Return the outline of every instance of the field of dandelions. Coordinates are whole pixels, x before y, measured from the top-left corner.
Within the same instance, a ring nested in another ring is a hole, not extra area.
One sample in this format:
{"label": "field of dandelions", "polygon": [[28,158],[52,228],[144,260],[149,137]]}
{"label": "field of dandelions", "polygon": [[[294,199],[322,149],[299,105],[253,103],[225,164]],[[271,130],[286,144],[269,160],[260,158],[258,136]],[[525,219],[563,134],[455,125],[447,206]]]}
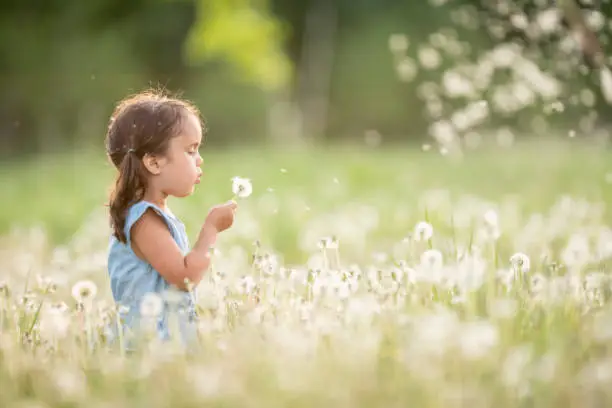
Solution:
{"label": "field of dandelions", "polygon": [[[608,149],[609,133],[596,126],[597,116],[591,110],[599,96],[567,78],[580,71],[574,36],[559,31],[559,11],[542,9],[531,17],[514,9],[514,2],[500,1],[489,4],[502,17],[485,25],[492,39],[499,39],[509,30],[524,30],[532,45],[500,43],[473,59],[470,45],[449,28],[432,34],[425,45],[415,46],[404,33],[388,39],[400,82],[419,82],[416,92],[431,120],[430,142],[421,147],[380,148],[381,133],[366,131],[363,147],[281,152],[251,150],[219,152],[203,149],[205,178],[192,197],[170,201],[172,211],[183,220],[193,241],[210,206],[231,199],[233,177],[246,177],[253,183],[252,195],[240,199],[235,227],[223,234],[214,249],[212,266],[197,289],[200,348],[187,354],[176,343],[143,342],[135,353],[127,355],[108,337],[123,312],[112,303],[106,269],[109,228],[103,204],[113,176],[100,151],[1,165],[3,204],[0,221],[0,407],[248,406],[453,407],[599,407],[612,405],[612,321],[610,268],[612,257],[612,216],[607,207],[612,198],[612,154]],[[510,128],[490,126],[485,132],[475,131],[493,115],[518,116],[530,109],[532,132],[555,140],[524,143]],[[451,16],[454,23],[468,30],[477,27],[474,8],[464,7]],[[601,96],[612,100],[612,73],[600,71]],[[149,296],[140,311],[154,321],[160,300]],[[560,134],[555,132],[568,111],[585,113]],[[600,29],[608,28],[602,15],[592,10],[586,23]],[[537,42],[560,33],[544,57]],[[438,80],[420,81],[420,71],[443,70]],[[507,84],[493,84],[497,71],[509,72]],[[541,62],[547,57],[555,59],[543,72]],[[463,102],[450,112],[448,102]],[[463,61],[448,68],[448,59]]]}
{"label": "field of dandelions", "polygon": [[[2,175],[9,201],[2,215],[0,302],[0,407],[199,406],[204,403],[227,406],[385,406],[597,406],[612,401],[609,385],[612,378],[612,310],[609,305],[611,287],[608,264],[612,254],[612,231],[606,205],[612,195],[612,154],[574,142],[494,148],[451,159],[433,151],[403,149],[333,150],[304,153],[214,153],[207,157],[206,178],[192,197],[171,201],[173,211],[185,221],[192,240],[210,205],[231,198],[231,177],[250,177],[254,192],[241,200],[235,226],[219,239],[210,271],[198,288],[200,349],[186,355],[174,344],[144,343],[138,353],[125,356],[108,338],[108,327],[118,322],[105,269],[109,231],[103,205],[112,172],[100,157],[65,157],[12,167]],[[149,300],[141,307],[144,314],[156,313],[157,305]]]}

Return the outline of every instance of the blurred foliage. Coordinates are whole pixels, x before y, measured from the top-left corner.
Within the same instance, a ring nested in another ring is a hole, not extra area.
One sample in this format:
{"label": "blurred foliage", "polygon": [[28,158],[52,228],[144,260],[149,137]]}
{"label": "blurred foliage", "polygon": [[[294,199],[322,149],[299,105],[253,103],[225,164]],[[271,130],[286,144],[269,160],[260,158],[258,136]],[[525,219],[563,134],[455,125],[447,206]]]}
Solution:
{"label": "blurred foliage", "polygon": [[[423,83],[439,84],[445,70],[476,60],[495,44],[507,41],[523,45],[530,56],[573,86],[563,97],[566,108],[545,118],[554,127],[569,127],[583,119],[582,134],[592,132],[593,123],[604,124],[608,107],[601,102],[596,72],[584,65],[579,55],[569,62],[555,50],[561,36],[552,36],[537,40],[522,32],[506,28],[499,36],[490,28],[509,20],[498,5],[503,3],[532,17],[540,8],[534,1],[510,2],[491,2],[483,0],[456,0],[435,8],[428,2],[389,0],[295,0],[133,0],[128,2],[115,0],[7,0],[0,3],[0,147],[3,158],[25,153],[60,151],[75,147],[101,146],[107,119],[116,100],[150,86],[178,91],[201,106],[211,130],[207,143],[213,145],[257,144],[265,140],[270,131],[272,111],[280,102],[303,110],[311,100],[326,99],[321,127],[325,138],[362,141],[366,132],[374,129],[386,141],[420,140],[427,137],[432,120],[424,108]],[[419,55],[437,32],[457,41],[465,52],[444,56],[436,69],[419,67],[411,80],[403,80],[398,72],[398,59],[389,51],[389,38],[395,33],[403,33],[411,40],[406,56],[419,65]],[[533,117],[543,114],[541,103],[516,114],[496,117],[495,125],[504,124],[530,130]],[[317,9],[334,14],[324,25],[308,25]],[[593,104],[574,103],[585,89],[591,89]],[[462,100],[444,100],[445,110],[467,103]],[[605,48],[609,29],[606,24],[598,33]],[[321,67],[320,55],[331,53],[329,65]],[[305,115],[303,122],[319,121],[320,116]],[[609,5],[601,5],[604,15],[609,15]],[[316,45],[309,42],[312,35],[319,35]],[[505,80],[503,72],[496,81]]]}
{"label": "blurred foliage", "polygon": [[286,83],[290,74],[290,63],[280,48],[283,38],[283,34],[277,20],[269,14],[267,2],[263,1],[239,0],[198,0],[198,19],[188,39],[187,50],[190,61],[198,61],[216,56],[223,56],[241,69],[244,76],[267,90],[274,90]]}

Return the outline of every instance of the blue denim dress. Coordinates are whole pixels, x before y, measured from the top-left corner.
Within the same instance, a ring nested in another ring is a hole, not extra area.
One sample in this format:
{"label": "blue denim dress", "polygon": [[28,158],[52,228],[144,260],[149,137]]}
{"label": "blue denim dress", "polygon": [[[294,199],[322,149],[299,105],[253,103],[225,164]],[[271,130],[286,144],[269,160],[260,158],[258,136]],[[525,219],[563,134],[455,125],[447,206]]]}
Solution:
{"label": "blue denim dress", "polygon": [[[124,229],[127,239],[127,245],[121,242],[113,236],[111,237],[108,258],[108,270],[112,294],[117,306],[125,311],[121,315],[123,334],[137,334],[141,327],[140,305],[144,296],[149,293],[154,293],[160,296],[162,300],[162,312],[158,315],[156,324],[158,337],[162,340],[170,340],[175,333],[170,328],[178,328],[184,345],[188,346],[193,344],[197,339],[197,333],[195,303],[195,290],[190,293],[173,289],[169,283],[148,263],[140,259],[131,248],[131,229],[135,222],[149,209],[156,211],[166,223],[172,236],[185,256],[189,250],[189,242],[183,223],[172,214],[147,201],[140,201],[129,208]],[[175,319],[176,325],[169,325],[169,319]],[[112,338],[118,333],[114,329]]]}

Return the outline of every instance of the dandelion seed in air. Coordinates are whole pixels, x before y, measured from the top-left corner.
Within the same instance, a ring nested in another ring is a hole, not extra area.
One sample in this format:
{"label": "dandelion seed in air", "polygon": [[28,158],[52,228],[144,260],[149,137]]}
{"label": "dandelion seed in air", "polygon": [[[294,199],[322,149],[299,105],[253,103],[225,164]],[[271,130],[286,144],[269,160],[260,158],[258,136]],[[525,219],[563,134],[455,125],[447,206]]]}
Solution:
{"label": "dandelion seed in air", "polygon": [[232,180],[232,191],[234,195],[234,198],[244,198],[249,197],[252,193],[252,184],[250,180],[246,178],[234,177]]}
{"label": "dandelion seed in air", "polygon": [[97,287],[95,283],[89,280],[84,280],[76,283],[72,288],[72,296],[78,303],[82,303],[93,300],[97,294]]}

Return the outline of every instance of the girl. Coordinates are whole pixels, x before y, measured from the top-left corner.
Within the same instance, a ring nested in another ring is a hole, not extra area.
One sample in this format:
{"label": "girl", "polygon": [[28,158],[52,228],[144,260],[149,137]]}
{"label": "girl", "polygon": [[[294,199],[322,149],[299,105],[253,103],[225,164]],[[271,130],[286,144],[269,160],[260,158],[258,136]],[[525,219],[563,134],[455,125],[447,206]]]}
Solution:
{"label": "girl", "polygon": [[[122,319],[125,327],[137,332],[143,317],[153,317],[160,339],[168,339],[171,335],[168,324],[170,315],[177,316],[182,342],[190,342],[196,338],[194,293],[189,288],[199,283],[210,263],[209,249],[215,242],[219,233],[232,226],[237,203],[233,201],[213,207],[206,217],[194,247],[190,250],[184,226],[172,213],[167,205],[167,196],[186,197],[193,193],[195,185],[200,183],[202,159],[198,150],[202,142],[203,124],[199,111],[189,103],[147,91],[120,102],[111,118],[106,137],[107,155],[118,171],[115,187],[111,194],[109,204],[112,233],[108,257],[108,270],[113,298],[126,312]],[[145,297],[159,300],[159,307],[142,307],[142,301]]]}

